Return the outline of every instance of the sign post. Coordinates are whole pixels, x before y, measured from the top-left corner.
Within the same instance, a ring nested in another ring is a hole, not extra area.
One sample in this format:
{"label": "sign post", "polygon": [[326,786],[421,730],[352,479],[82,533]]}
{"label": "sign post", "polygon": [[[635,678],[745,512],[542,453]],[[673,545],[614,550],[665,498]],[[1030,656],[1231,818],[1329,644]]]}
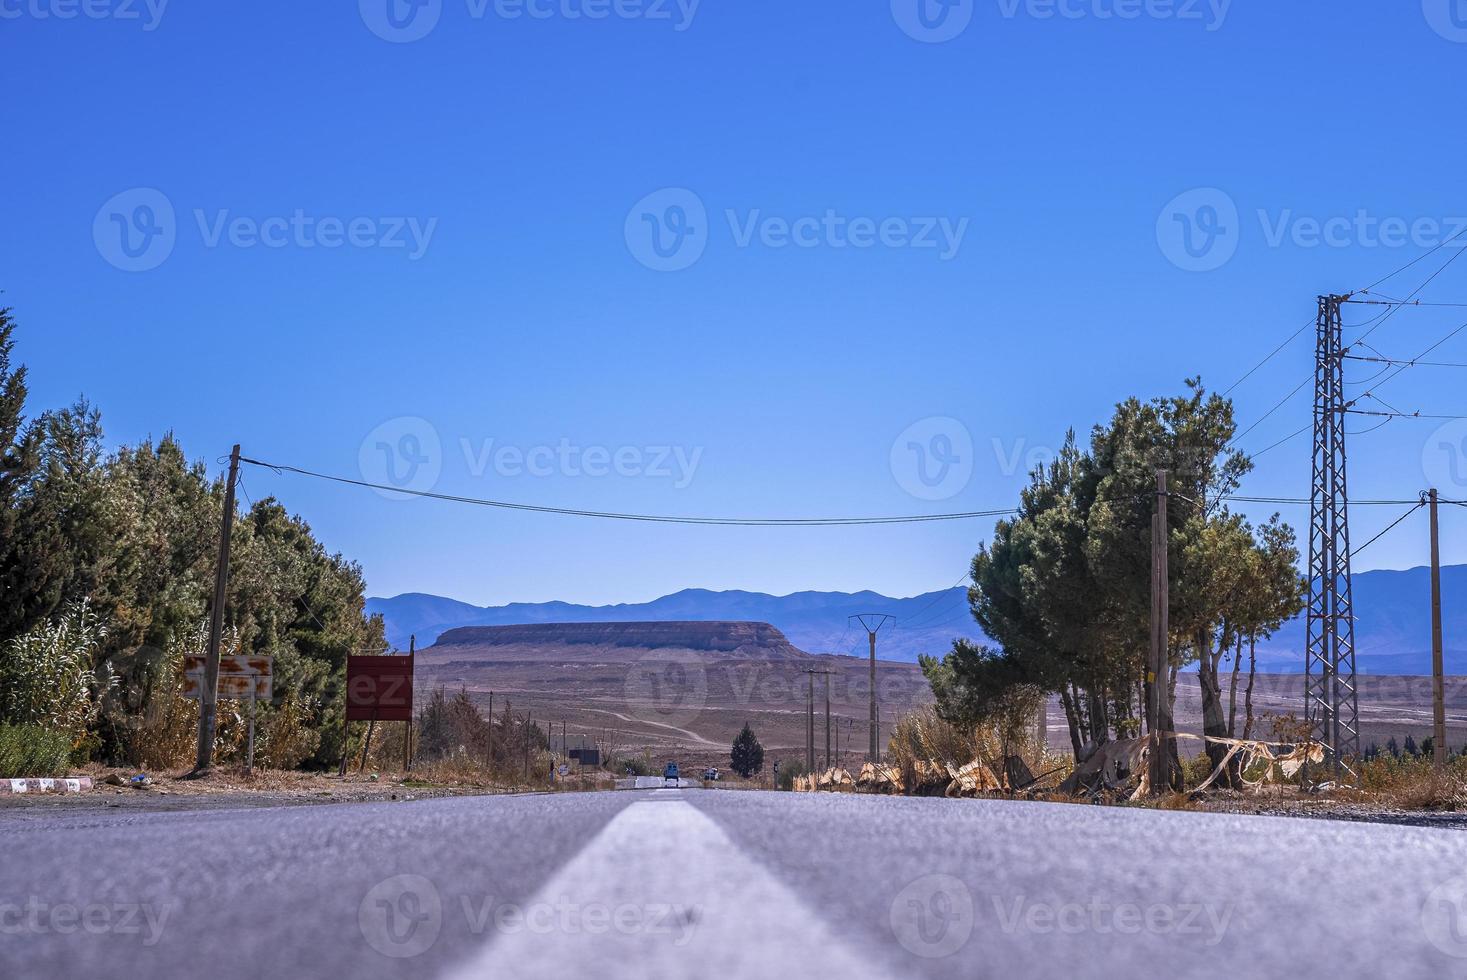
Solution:
{"label": "sign post", "polygon": [[[347,699],[345,723],[349,726],[351,721],[401,721],[406,723],[404,755],[405,769],[410,767],[413,705],[413,681],[415,654],[413,649],[407,656],[349,656],[347,664]],[[347,748],[344,744],[342,774],[345,772]]]}
{"label": "sign post", "polygon": [[206,702],[212,690],[217,690],[216,699],[249,700],[250,706],[246,763],[246,774],[252,773],[258,700],[273,698],[273,658],[265,656],[237,655],[222,656],[218,658],[216,685],[211,685],[209,679],[209,657],[205,655],[189,655],[185,657],[184,697]]}

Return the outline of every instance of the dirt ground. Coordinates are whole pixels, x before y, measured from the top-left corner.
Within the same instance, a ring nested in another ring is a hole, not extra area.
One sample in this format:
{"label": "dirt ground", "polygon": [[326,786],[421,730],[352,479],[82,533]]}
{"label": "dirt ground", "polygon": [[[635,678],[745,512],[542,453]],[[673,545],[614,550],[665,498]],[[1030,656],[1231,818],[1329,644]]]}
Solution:
{"label": "dirt ground", "polygon": [[[546,787],[499,785],[481,781],[446,780],[427,774],[360,774],[353,772],[344,777],[323,774],[257,770],[251,777],[236,769],[220,769],[202,779],[184,779],[187,769],[169,773],[149,773],[149,784],[141,786],[108,784],[109,775],[127,783],[139,771],[90,766],[72,772],[71,776],[90,776],[94,786],[85,792],[60,794],[0,794],[0,814],[62,812],[114,809],[144,812],[194,811],[307,805],[350,802],[400,802],[454,796],[487,795],[545,791]],[[594,788],[590,782],[577,788]]]}

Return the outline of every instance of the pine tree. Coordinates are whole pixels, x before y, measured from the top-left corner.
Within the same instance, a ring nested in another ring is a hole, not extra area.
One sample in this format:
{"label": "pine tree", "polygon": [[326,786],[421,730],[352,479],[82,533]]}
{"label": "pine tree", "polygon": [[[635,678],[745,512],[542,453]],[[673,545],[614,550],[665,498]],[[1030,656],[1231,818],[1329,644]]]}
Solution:
{"label": "pine tree", "polygon": [[764,751],[747,721],[732,744],[731,759],[731,768],[742,777],[747,778],[763,770]]}

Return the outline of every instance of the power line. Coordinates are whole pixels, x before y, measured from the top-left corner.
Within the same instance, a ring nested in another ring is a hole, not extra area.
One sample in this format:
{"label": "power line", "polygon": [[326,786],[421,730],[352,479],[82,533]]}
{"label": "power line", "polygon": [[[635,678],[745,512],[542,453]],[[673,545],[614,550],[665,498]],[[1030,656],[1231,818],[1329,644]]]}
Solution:
{"label": "power line", "polygon": [[[1428,285],[1438,277],[1449,267],[1460,258],[1466,249],[1458,249],[1446,262],[1407,296],[1406,300],[1401,301],[1390,307],[1386,314],[1363,334],[1358,337],[1352,342],[1351,346],[1363,340],[1378,329],[1401,309],[1408,305]],[[1445,242],[1419,258],[1424,258],[1443,246]],[[1397,272],[1403,271],[1416,263],[1412,262]],[[1354,302],[1346,298],[1345,302]]]}
{"label": "power line", "polygon": [[1408,262],[1404,265],[1373,283],[1364,289],[1359,291],[1367,294],[1381,284],[1412,267],[1463,236],[1467,230],[1442,241],[1432,248]]}
{"label": "power line", "polygon": [[1357,409],[1346,409],[1346,414],[1351,414],[1376,417],[1450,421],[1455,421],[1467,419],[1465,415],[1426,414],[1419,412],[1407,413],[1396,411],[1383,412]]}
{"label": "power line", "polygon": [[1014,515],[1018,509],[1009,508],[942,514],[880,517],[830,518],[728,518],[655,515],[597,511],[528,504],[406,489],[322,473],[284,464],[276,464],[241,457],[241,462],[282,473],[286,472],[321,480],[411,496],[493,508],[614,520],[701,525],[767,526],[841,526],[898,524],[961,520]]}
{"label": "power line", "polygon": [[1383,537],[1424,505],[1419,499],[1413,506],[1384,529],[1362,545],[1352,550],[1349,555],[1352,558]]}
{"label": "power line", "polygon": [[1308,321],[1236,381],[1221,393],[1224,397],[1229,394],[1283,350],[1315,322],[1312,317]]}

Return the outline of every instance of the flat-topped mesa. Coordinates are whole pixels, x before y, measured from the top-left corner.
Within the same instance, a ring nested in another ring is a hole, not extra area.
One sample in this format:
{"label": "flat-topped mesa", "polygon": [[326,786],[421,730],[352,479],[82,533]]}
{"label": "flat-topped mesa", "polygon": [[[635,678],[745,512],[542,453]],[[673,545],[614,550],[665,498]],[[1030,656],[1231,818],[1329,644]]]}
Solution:
{"label": "flat-topped mesa", "polygon": [[768,623],[745,621],[676,621],[672,622],[624,622],[552,623],[456,628],[443,634],[433,649],[444,655],[453,655],[447,648],[534,647],[594,646],[605,648],[670,649],[701,651],[743,658],[802,658],[810,655],[793,646],[780,630]]}

